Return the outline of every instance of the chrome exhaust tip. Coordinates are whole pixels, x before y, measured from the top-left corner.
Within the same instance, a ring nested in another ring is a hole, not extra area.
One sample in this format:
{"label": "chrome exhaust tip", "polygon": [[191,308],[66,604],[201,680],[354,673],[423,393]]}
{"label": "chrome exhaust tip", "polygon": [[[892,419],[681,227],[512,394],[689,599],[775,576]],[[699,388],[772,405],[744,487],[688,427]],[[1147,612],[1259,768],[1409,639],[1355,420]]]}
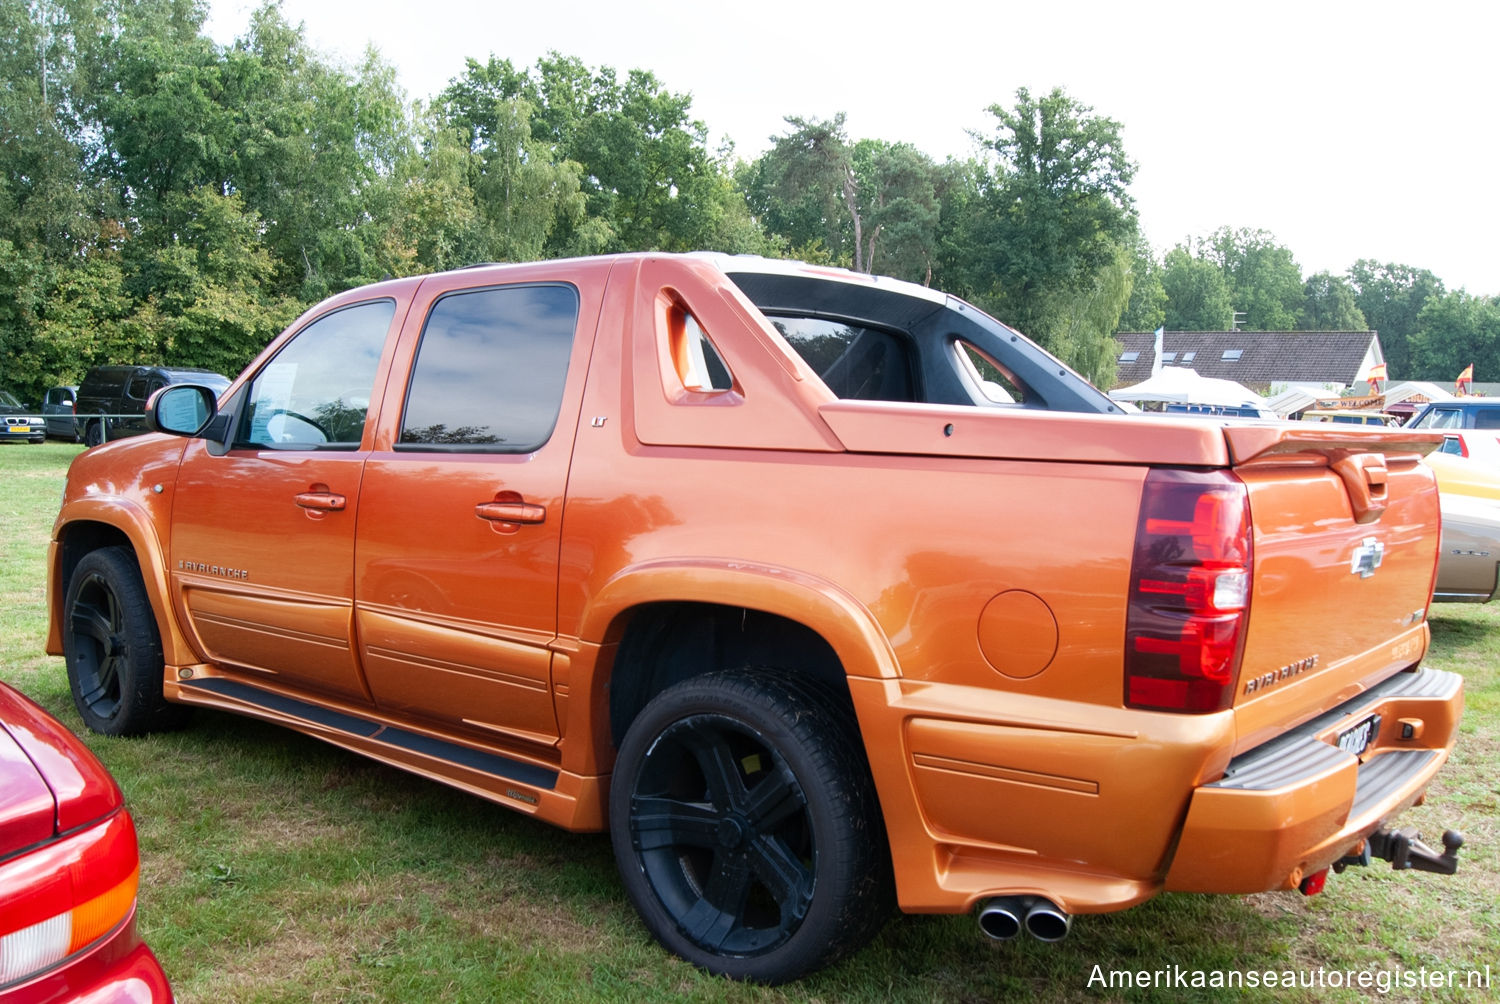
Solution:
{"label": "chrome exhaust tip", "polygon": [[1000,898],[988,901],[982,906],[978,916],[978,923],[981,930],[987,937],[999,941],[1012,940],[1022,931],[1021,910],[1020,904],[1016,899]]}
{"label": "chrome exhaust tip", "polygon": [[1068,935],[1071,925],[1071,915],[1047,900],[1038,900],[1025,915],[1025,927],[1032,936],[1043,942],[1060,942]]}

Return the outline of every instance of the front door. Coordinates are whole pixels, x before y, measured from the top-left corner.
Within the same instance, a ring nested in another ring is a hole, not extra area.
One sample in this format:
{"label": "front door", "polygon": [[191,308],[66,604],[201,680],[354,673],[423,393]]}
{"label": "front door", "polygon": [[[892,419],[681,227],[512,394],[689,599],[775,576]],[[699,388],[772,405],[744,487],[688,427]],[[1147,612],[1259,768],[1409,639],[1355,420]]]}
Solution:
{"label": "front door", "polygon": [[450,279],[421,288],[410,316],[421,321],[420,340],[403,388],[389,390],[386,400],[402,406],[390,449],[370,454],[360,496],[356,553],[356,616],[361,658],[374,699],[384,710],[525,742],[551,744],[559,735],[551,689],[551,643],[556,636],[558,552],[567,475],[598,306],[598,291],[559,282],[535,282],[456,290]]}
{"label": "front door", "polygon": [[232,670],[247,670],[287,687],[315,691],[360,703],[368,703],[352,643],[354,524],[367,450],[366,424],[387,338],[392,333],[398,304],[387,298],[343,307],[312,320],[264,366],[226,408],[235,428],[228,450],[196,438],[187,444],[175,490],[170,565],[174,596],[204,659]]}

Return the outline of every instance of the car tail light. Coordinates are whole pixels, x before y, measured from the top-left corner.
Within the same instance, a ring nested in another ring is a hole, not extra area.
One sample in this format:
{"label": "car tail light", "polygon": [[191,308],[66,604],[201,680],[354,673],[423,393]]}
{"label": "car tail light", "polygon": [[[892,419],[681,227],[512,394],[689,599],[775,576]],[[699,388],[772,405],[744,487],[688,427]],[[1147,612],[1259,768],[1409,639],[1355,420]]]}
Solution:
{"label": "car tail light", "polygon": [[1140,709],[1185,712],[1211,712],[1229,708],[1237,680],[1251,588],[1251,547],[1248,490],[1230,473],[1152,469],[1144,485],[1131,573],[1126,625],[1125,704]]}
{"label": "car tail light", "polygon": [[59,840],[0,865],[0,990],[39,974],[105,937],[127,919],[135,904],[139,878],[138,850],[134,826],[127,812],[119,812],[101,824]]}

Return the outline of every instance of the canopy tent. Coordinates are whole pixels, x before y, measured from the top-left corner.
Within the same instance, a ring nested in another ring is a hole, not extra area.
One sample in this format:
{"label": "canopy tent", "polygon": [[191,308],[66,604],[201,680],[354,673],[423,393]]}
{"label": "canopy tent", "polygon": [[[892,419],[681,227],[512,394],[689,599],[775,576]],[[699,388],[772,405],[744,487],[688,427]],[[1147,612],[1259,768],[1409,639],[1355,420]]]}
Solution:
{"label": "canopy tent", "polygon": [[1218,407],[1265,409],[1265,400],[1239,383],[1229,380],[1204,377],[1187,367],[1169,366],[1141,383],[1111,391],[1108,395],[1115,400],[1136,402],[1140,401],[1203,405]]}

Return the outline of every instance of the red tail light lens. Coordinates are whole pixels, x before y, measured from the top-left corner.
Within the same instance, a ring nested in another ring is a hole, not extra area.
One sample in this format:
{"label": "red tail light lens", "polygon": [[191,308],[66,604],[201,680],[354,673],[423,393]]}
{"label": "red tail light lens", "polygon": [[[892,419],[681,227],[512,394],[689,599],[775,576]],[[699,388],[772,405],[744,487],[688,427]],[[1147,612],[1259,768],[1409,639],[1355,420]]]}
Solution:
{"label": "red tail light lens", "polygon": [[126,920],[135,904],[139,877],[136,833],[129,814],[121,810],[105,821],[0,864],[0,998],[9,987],[45,971],[101,939]]}
{"label": "red tail light lens", "polygon": [[1126,629],[1126,705],[1139,709],[1202,713],[1223,710],[1231,705],[1238,675],[1251,582],[1251,546],[1248,490],[1230,473],[1156,469],[1148,474],[1143,491],[1131,576]]}

